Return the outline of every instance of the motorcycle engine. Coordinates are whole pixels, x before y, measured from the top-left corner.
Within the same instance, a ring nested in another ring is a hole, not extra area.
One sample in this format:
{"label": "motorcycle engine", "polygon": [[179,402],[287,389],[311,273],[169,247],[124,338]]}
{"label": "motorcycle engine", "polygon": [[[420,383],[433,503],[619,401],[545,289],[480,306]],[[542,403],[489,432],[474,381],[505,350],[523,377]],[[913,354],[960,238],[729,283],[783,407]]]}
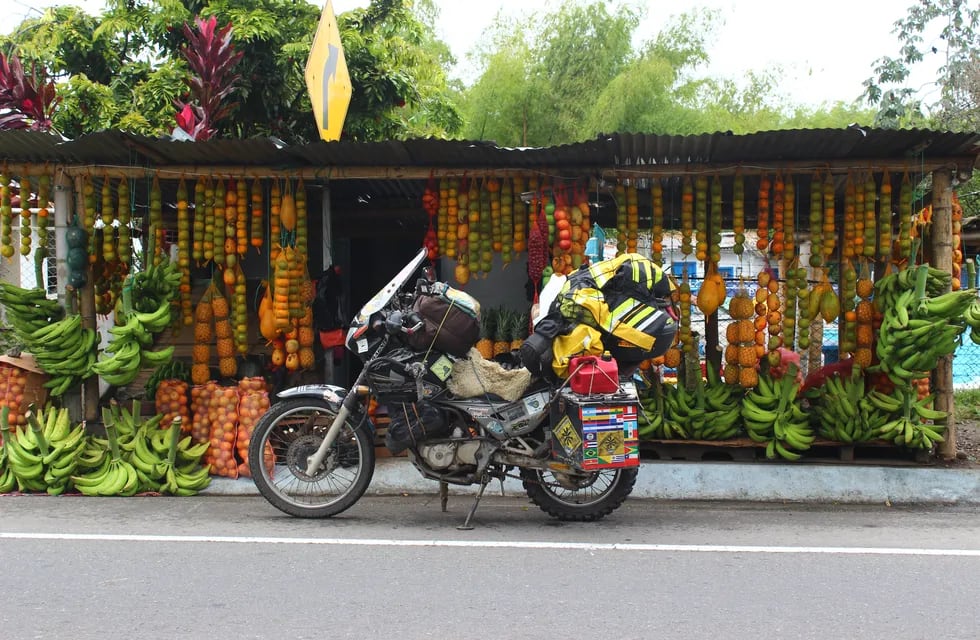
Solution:
{"label": "motorcycle engine", "polygon": [[469,440],[467,441],[445,441],[419,445],[418,450],[421,457],[429,467],[435,470],[455,470],[463,466],[477,466],[476,455],[481,443],[477,440]]}

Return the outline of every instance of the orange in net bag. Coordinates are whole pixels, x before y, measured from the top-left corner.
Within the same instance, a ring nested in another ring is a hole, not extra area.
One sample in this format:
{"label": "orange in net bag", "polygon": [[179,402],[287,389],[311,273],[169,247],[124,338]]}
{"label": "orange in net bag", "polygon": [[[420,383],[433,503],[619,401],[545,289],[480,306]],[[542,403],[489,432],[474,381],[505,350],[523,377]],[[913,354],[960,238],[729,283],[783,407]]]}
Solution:
{"label": "orange in net bag", "polygon": [[191,436],[194,444],[201,444],[209,441],[211,434],[211,428],[209,416],[209,408],[211,395],[218,386],[213,380],[201,385],[191,387]]}
{"label": "orange in net bag", "polygon": [[[239,420],[236,446],[241,463],[238,468],[239,474],[250,478],[251,474],[248,453],[251,436],[256,425],[269,408],[270,404],[269,393],[264,390],[249,390],[241,392],[241,399],[239,405]],[[270,443],[266,442],[263,454],[263,462],[270,476],[274,468],[275,456]]]}
{"label": "orange in net bag", "polygon": [[164,415],[159,426],[164,429],[169,428],[175,417],[180,415],[182,433],[186,434],[191,432],[193,428],[188,401],[188,383],[178,379],[167,379],[160,382],[157,388],[155,396],[155,413]]}
{"label": "orange in net bag", "polygon": [[235,455],[235,445],[238,429],[238,415],[239,393],[238,387],[226,387],[216,386],[212,391],[208,405],[208,420],[210,424],[210,446],[204,457],[204,462],[211,465],[213,474],[226,477],[238,478],[238,462]]}

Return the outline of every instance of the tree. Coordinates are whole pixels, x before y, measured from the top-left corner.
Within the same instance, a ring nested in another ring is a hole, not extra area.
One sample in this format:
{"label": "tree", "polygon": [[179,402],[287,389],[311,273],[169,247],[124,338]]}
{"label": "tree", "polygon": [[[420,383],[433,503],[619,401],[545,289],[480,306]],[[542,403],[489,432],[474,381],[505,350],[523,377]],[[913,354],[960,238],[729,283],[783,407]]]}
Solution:
{"label": "tree", "polygon": [[[236,70],[242,77],[230,102],[238,102],[227,119],[216,124],[215,135],[225,137],[275,136],[289,143],[303,143],[319,139],[304,78],[304,69],[320,12],[312,3],[285,0],[108,0],[103,16],[96,19],[73,7],[53,7],[40,17],[28,19],[11,35],[0,39],[0,50],[17,52],[25,62],[37,62],[47,67],[56,79],[63,104],[53,115],[54,127],[71,138],[102,128],[117,128],[152,135],[169,133],[175,126],[175,101],[186,101],[189,96],[185,83],[189,70],[179,51],[186,42],[181,25],[194,23],[195,18],[215,18],[218,24],[234,26],[234,46],[244,54]],[[443,68],[448,49],[434,37],[431,0],[420,2],[419,17],[409,8],[411,0],[374,0],[369,8],[338,16],[354,92],[345,135],[356,139],[424,135],[453,135],[459,131],[460,121]]]}
{"label": "tree", "polygon": [[[865,80],[864,96],[868,103],[879,108],[875,125],[886,127],[923,126],[930,124],[943,128],[977,131],[980,121],[976,77],[980,15],[980,8],[971,6],[966,0],[931,0],[918,2],[909,8],[905,17],[897,21],[893,32],[899,37],[900,49],[898,56],[886,56],[876,60],[872,76]],[[936,81],[940,97],[937,103],[925,104],[915,88],[905,86],[913,66],[932,56],[940,56],[941,63]],[[938,27],[940,45],[925,42],[925,34]]]}

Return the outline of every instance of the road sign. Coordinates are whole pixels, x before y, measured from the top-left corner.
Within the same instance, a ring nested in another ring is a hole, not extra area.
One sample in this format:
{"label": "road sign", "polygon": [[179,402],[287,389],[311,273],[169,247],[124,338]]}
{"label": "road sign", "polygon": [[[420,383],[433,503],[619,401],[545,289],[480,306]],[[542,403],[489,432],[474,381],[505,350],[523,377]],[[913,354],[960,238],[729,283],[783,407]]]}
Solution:
{"label": "road sign", "polygon": [[321,139],[328,141],[339,140],[351,98],[351,82],[342,46],[338,27],[331,0],[327,0],[322,11],[318,26],[305,70],[305,78]]}

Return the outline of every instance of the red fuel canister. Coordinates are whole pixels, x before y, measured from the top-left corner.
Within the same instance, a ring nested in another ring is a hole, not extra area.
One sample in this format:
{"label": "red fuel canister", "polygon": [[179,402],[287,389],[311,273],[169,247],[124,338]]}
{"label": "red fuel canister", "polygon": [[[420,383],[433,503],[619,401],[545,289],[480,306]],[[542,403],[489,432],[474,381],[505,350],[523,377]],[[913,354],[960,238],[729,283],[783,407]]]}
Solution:
{"label": "red fuel canister", "polygon": [[607,354],[601,357],[592,355],[575,357],[570,360],[569,369],[571,373],[569,385],[574,393],[586,395],[615,393],[619,391],[618,370],[618,365],[615,359]]}

